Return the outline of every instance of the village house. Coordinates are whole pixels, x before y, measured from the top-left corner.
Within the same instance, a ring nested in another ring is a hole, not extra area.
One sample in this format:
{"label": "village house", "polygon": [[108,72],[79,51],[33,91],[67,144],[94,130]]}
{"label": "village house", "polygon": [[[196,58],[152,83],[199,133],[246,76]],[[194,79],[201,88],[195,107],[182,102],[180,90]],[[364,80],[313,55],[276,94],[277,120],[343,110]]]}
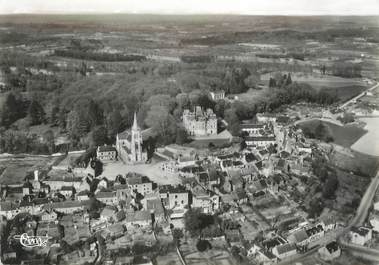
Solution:
{"label": "village house", "polygon": [[223,90],[218,90],[216,91],[212,91],[211,90],[210,95],[213,101],[214,99],[214,101],[223,100],[225,97],[225,91]]}
{"label": "village house", "polygon": [[51,222],[57,220],[57,213],[52,210],[53,211],[44,211],[44,212],[40,214],[41,222]]}
{"label": "village house", "polygon": [[88,195],[89,193],[89,191],[88,190],[85,190],[81,191],[75,195],[77,201],[85,201],[89,199]]}
{"label": "village house", "polygon": [[47,236],[52,239],[49,240],[55,242],[59,241],[60,235],[57,223],[55,221],[39,223],[37,227],[36,234],[36,236]]}
{"label": "village house", "polygon": [[364,245],[369,241],[372,239],[372,229],[365,227],[352,227],[350,233],[351,241],[353,244]]}
{"label": "village house", "polygon": [[23,193],[23,189],[22,184],[21,186],[17,186],[13,187],[9,186],[6,187],[2,186],[1,189],[1,197],[2,199],[6,199],[6,201],[17,203],[18,203],[23,199],[24,195]]}
{"label": "village house", "polygon": [[241,174],[240,170],[229,170],[227,174],[228,174],[227,177],[224,182],[224,188],[227,192],[231,192],[239,188],[243,189],[245,187],[245,183],[241,175]]}
{"label": "village house", "polygon": [[116,191],[116,196],[118,201],[125,200],[129,197],[131,196],[129,186],[127,184],[123,184],[121,185],[117,185],[112,188]]}
{"label": "village house", "polygon": [[141,210],[143,211],[137,211],[133,213],[127,213],[126,215],[125,224],[128,230],[131,228],[137,227],[146,228],[150,226],[151,226],[152,222],[151,218],[151,214],[150,212],[146,210]]}
{"label": "village house", "polygon": [[140,175],[136,173],[128,173],[127,178],[127,184],[130,190],[134,192],[138,192],[140,194],[144,195],[152,192],[153,188],[152,189],[152,184],[153,184],[148,177]]}
{"label": "village house", "polygon": [[207,193],[204,189],[198,186],[192,190],[192,202],[191,207],[196,208],[201,208],[204,213],[208,214],[212,214],[220,208],[220,199],[218,195],[212,192],[211,193]]}
{"label": "village house", "polygon": [[76,191],[81,191],[80,187],[82,182],[82,178],[80,177],[76,177],[75,174],[66,170],[53,169],[47,173],[47,177],[43,182],[50,187],[51,191],[60,191],[64,186],[69,187],[74,187]]}
{"label": "village house", "polygon": [[66,214],[71,214],[78,211],[82,211],[87,208],[88,204],[89,201],[65,201],[63,202],[56,202],[44,205],[43,208],[49,211],[54,210],[57,212],[63,213]]}
{"label": "village house", "polygon": [[297,244],[295,245],[302,246],[306,246],[308,243],[308,239],[309,237],[305,229],[301,229],[299,230],[294,232],[288,236],[287,241],[290,243]]}
{"label": "village house", "polygon": [[194,178],[200,173],[205,171],[205,170],[202,166],[196,165],[192,165],[190,166],[186,166],[182,168],[179,169],[179,176],[186,178]]}
{"label": "village house", "polygon": [[208,108],[205,112],[200,106],[196,106],[194,111],[192,113],[189,109],[185,109],[182,116],[183,122],[184,127],[190,136],[202,136],[213,135],[217,134],[217,118],[212,109]]}
{"label": "village house", "polygon": [[249,199],[247,194],[246,193],[244,189],[238,188],[234,191],[233,191],[232,195],[234,196],[234,200],[239,204],[243,204],[248,202]]}
{"label": "village house", "polygon": [[228,159],[220,162],[220,166],[222,171],[226,172],[230,170],[236,169],[240,169],[246,166],[245,165],[241,160],[234,160]]}
{"label": "village house", "polygon": [[9,221],[9,219],[13,219],[18,213],[23,212],[19,209],[18,204],[11,202],[0,202],[0,215],[5,216]]}
{"label": "village house", "polygon": [[272,250],[272,253],[281,260],[296,254],[297,253],[297,249],[295,244],[291,243],[286,243],[284,244],[275,246]]}
{"label": "village house", "polygon": [[325,232],[330,231],[328,230],[332,230],[336,228],[336,222],[334,218],[330,216],[324,216],[320,218],[320,223],[322,226]]}
{"label": "village house", "polygon": [[67,198],[69,198],[74,195],[75,191],[73,187],[71,186],[63,186],[59,191],[59,193],[66,197]]}
{"label": "village house", "polygon": [[341,255],[341,250],[336,241],[332,241],[323,247],[318,250],[318,252],[320,256],[321,259],[325,261],[330,261],[337,258]]}
{"label": "village house", "polygon": [[158,198],[146,200],[146,206],[145,204],[144,209],[145,209],[151,213],[152,219],[152,223],[154,224],[163,222],[165,219],[165,214],[164,207],[163,207],[161,199],[158,196]]}
{"label": "village house", "polygon": [[248,136],[261,136],[265,134],[265,129],[266,125],[262,123],[256,124],[258,123],[242,123],[240,126],[242,133]]}
{"label": "village house", "polygon": [[308,236],[308,242],[312,242],[315,241],[324,236],[324,230],[321,224],[319,224],[315,226],[307,229],[305,230]]}
{"label": "village house", "polygon": [[246,145],[250,147],[267,147],[271,145],[275,145],[276,144],[276,140],[275,136],[246,136],[245,139]]}
{"label": "village house", "polygon": [[116,192],[112,191],[101,191],[97,193],[96,194],[96,199],[102,202],[107,205],[116,205],[118,201],[117,199]]}
{"label": "village house", "polygon": [[27,212],[33,215],[35,214],[39,214],[42,210],[42,208],[44,204],[49,202],[50,201],[46,198],[43,199],[45,200],[40,201],[42,200],[25,201],[21,201],[18,207],[21,212]]}
{"label": "village house", "polygon": [[98,146],[96,152],[96,158],[103,162],[114,161],[117,159],[117,151],[115,147],[111,146],[103,145],[105,146]]}
{"label": "village house", "polygon": [[267,265],[272,264],[277,262],[277,257],[270,252],[255,244],[250,244],[249,248],[248,246],[247,249],[247,253],[248,257],[254,257],[254,261],[255,259],[260,264]]}
{"label": "village house", "polygon": [[103,189],[107,189],[108,187],[108,182],[109,182],[107,178],[105,177],[104,177],[98,182],[97,187],[97,191],[101,191]]}
{"label": "village house", "polygon": [[125,227],[120,223],[116,223],[111,225],[110,225],[105,228],[105,229],[101,231],[101,235],[102,234],[104,238],[110,237],[114,238],[121,237],[124,233],[125,231]]}
{"label": "village house", "polygon": [[100,221],[104,221],[110,223],[116,221],[115,218],[117,211],[117,207],[113,206],[106,206],[100,213]]}
{"label": "village house", "polygon": [[266,113],[257,113],[256,115],[257,121],[262,123],[269,122],[276,122],[276,114]]}
{"label": "village house", "polygon": [[175,187],[170,185],[164,185],[160,187],[159,191],[159,195],[162,200],[164,206],[169,209],[178,208],[183,208],[188,205],[189,201],[189,193],[184,187],[184,186],[179,185]]}
{"label": "village house", "polygon": [[170,161],[165,162],[160,165],[160,169],[165,172],[167,173],[174,174],[179,172],[178,162],[170,160]]}

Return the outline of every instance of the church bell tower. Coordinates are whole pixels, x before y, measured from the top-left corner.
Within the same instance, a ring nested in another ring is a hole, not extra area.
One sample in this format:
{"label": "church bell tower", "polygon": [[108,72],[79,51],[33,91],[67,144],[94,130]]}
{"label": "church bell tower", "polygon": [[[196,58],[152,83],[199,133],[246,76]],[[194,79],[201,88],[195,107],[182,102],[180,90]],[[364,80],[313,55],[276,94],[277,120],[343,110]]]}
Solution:
{"label": "church bell tower", "polygon": [[134,120],[131,132],[131,161],[135,162],[142,161],[142,139],[141,130],[138,125],[137,122],[136,113],[134,113]]}

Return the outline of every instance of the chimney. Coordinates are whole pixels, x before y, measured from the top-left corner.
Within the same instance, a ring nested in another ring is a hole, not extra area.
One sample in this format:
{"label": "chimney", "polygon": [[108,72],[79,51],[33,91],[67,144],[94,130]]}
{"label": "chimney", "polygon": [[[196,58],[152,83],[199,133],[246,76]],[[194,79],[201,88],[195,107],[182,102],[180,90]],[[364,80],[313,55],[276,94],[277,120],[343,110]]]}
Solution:
{"label": "chimney", "polygon": [[39,181],[39,170],[34,170],[34,179],[35,181]]}

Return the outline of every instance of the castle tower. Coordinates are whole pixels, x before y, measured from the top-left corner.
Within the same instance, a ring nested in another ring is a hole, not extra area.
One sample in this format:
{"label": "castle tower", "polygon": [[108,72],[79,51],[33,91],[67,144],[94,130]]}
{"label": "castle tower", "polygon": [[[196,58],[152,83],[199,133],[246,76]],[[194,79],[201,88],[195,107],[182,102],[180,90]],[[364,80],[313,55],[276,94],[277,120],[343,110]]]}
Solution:
{"label": "castle tower", "polygon": [[133,125],[131,131],[131,161],[134,162],[142,161],[142,139],[141,130],[138,126],[137,122],[136,113],[134,113],[134,120]]}

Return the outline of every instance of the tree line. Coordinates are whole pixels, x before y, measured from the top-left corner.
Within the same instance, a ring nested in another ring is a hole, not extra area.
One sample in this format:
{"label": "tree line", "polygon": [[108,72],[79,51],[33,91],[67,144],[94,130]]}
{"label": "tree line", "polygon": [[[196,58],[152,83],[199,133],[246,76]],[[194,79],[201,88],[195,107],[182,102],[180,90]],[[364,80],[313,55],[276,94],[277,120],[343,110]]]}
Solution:
{"label": "tree line", "polygon": [[122,61],[126,62],[133,61],[142,61],[147,59],[146,56],[140,55],[128,54],[114,53],[92,52],[88,51],[78,50],[69,49],[69,50],[58,49],[54,51],[55,56],[67,57],[84,60],[104,61],[111,62]]}

